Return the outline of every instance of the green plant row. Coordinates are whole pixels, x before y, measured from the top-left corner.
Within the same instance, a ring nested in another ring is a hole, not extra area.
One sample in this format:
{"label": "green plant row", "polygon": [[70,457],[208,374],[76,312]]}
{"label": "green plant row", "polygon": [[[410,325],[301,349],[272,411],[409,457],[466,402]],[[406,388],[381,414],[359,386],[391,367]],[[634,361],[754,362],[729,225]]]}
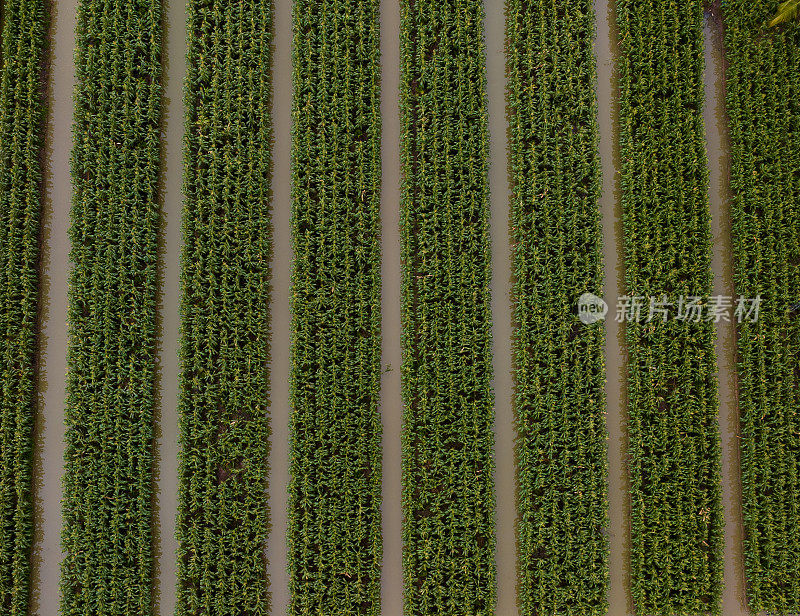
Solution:
{"label": "green plant row", "polygon": [[404,0],[401,5],[401,161],[403,170],[401,216],[404,427],[402,437],[402,488],[405,615],[487,616],[493,613],[496,599],[495,536],[493,477],[493,393],[491,389],[490,278],[487,159],[488,143],[483,5],[480,0]]}
{"label": "green plant row", "polygon": [[69,330],[62,544],[61,615],[70,616],[93,614],[143,616],[152,613],[153,429],[158,265],[161,86],[162,14],[160,0],[135,0],[125,3],[102,0],[80,0],[78,11],[75,102],[72,161],[73,196],[70,233],[72,270],[69,283]]}
{"label": "green plant row", "polygon": [[741,416],[741,454],[745,556],[748,600],[753,611],[787,614],[800,613],[800,371],[800,312],[792,308],[800,299],[800,24],[792,22],[775,29],[766,28],[777,7],[777,2],[752,3],[739,0],[727,0],[724,5],[727,104],[730,120],[732,212],[732,226],[736,294],[744,298],[762,297],[758,321],[738,325],[739,404]]}
{"label": "green plant row", "polygon": [[555,614],[605,615],[607,606],[608,566],[606,481],[607,477],[603,346],[603,324],[584,324],[575,317],[578,298],[585,293],[601,294],[603,284],[600,217],[598,203],[600,189],[595,62],[593,51],[594,13],[591,0],[571,0],[561,3],[506,0],[509,140],[512,184],[511,219],[513,258],[515,405],[517,427],[519,568],[518,596],[524,616]]}
{"label": "green plant row", "polygon": [[34,419],[36,404],[36,359],[39,238],[42,186],[41,157],[44,127],[43,67],[46,51],[47,14],[42,0],[5,0],[0,9],[1,34],[0,67],[0,329],[3,339],[0,373],[0,611],[11,616],[27,615],[30,590],[30,561],[33,527],[31,487]]}
{"label": "green plant row", "polygon": [[293,0],[293,26],[292,239],[295,257],[292,282],[291,371],[290,376],[291,432],[288,547],[291,615],[322,614],[380,615],[381,522],[381,425],[379,411],[381,345],[380,212],[381,156],[379,0]]}
{"label": "green plant row", "polygon": [[[632,593],[638,614],[698,614],[719,612],[722,580],[722,517],[720,495],[720,463],[714,322],[704,319],[699,322],[677,319],[681,295],[708,298],[712,289],[710,216],[707,192],[708,176],[704,145],[703,104],[703,8],[700,3],[663,2],[656,0],[621,0],[617,2],[620,51],[620,101],[621,179],[627,296],[645,298],[641,321],[628,321],[626,331],[629,354],[629,460],[631,499],[631,565]],[[663,300],[674,304],[667,322],[656,312],[650,322],[650,297]]]}
{"label": "green plant row", "polygon": [[185,89],[186,125],[183,230],[179,412],[180,442],[178,538],[178,616],[262,614],[270,611],[265,547],[269,525],[267,497],[269,438],[269,324],[271,229],[270,217],[271,111],[271,53],[273,8],[271,0],[247,0],[240,2],[193,0],[188,3],[188,44]]}

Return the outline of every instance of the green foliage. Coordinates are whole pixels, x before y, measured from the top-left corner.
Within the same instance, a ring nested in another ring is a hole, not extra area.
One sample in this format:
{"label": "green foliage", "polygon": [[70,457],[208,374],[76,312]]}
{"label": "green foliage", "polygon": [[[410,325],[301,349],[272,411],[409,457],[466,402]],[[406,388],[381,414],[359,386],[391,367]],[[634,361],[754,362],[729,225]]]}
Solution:
{"label": "green foliage", "polygon": [[584,325],[574,316],[577,298],[587,292],[600,294],[602,286],[601,226],[598,207],[599,175],[595,63],[593,52],[594,14],[591,0],[572,0],[562,3],[507,0],[508,101],[513,195],[511,205],[514,275],[515,363],[518,477],[519,585],[520,612],[526,616],[552,614],[605,615],[607,610],[608,548],[603,532],[607,525],[604,372],[603,356],[604,332],[602,325]]}
{"label": "green foliage", "polygon": [[[647,321],[626,324],[629,355],[629,465],[631,480],[632,592],[638,613],[671,615],[719,613],[722,577],[721,543],[722,523],[719,476],[720,456],[713,321],[690,322],[675,319]],[[620,78],[621,185],[626,256],[626,288],[628,296],[660,297],[664,294],[675,303],[681,295],[707,297],[711,291],[711,241],[703,119],[703,9],[699,3],[665,3],[648,0],[618,0],[617,7],[621,51]]]}
{"label": "green foliage", "polygon": [[[778,12],[770,22],[771,27],[792,21],[800,18],[800,0],[787,0],[779,5]],[[758,5],[751,5],[751,10],[756,9]]]}
{"label": "green foliage", "polygon": [[321,614],[380,615],[381,514],[381,426],[378,408],[381,370],[380,305],[380,109],[379,0],[295,0],[293,33],[292,236],[295,257],[292,288],[291,429],[288,548],[292,615]]}
{"label": "green foliage", "polygon": [[406,0],[401,3],[401,159],[403,168],[401,230],[403,268],[402,305],[404,360],[402,369],[404,409],[402,485],[405,615],[488,616],[494,612],[496,589],[493,471],[493,394],[491,390],[490,281],[487,160],[488,146],[483,8],[481,0]]}
{"label": "green foliage", "polygon": [[185,202],[183,217],[181,371],[179,406],[181,451],[178,526],[178,616],[268,614],[269,598],[265,547],[269,523],[267,496],[269,436],[269,288],[271,239],[270,212],[271,78],[272,0],[250,0],[239,3],[193,0],[188,5],[188,41],[186,89]]}
{"label": "green foliage", "polygon": [[726,84],[728,112],[730,119],[732,211],[735,287],[738,295],[749,298],[761,294],[762,302],[758,322],[738,325],[739,404],[741,416],[741,457],[748,601],[754,612],[763,610],[784,614],[800,614],[800,472],[800,369],[800,316],[789,308],[800,299],[800,109],[800,24],[791,24],[781,30],[764,32],[763,26],[771,11],[769,3],[729,0],[725,3]]}
{"label": "green foliage", "polygon": [[2,43],[0,77],[0,329],[3,339],[0,367],[0,604],[3,614],[22,616],[27,615],[30,589],[30,558],[33,518],[31,488],[33,428],[35,409],[35,373],[39,240],[42,181],[41,155],[45,106],[41,92],[47,18],[44,3],[39,0],[5,0],[2,7]]}
{"label": "green foliage", "polygon": [[161,6],[159,0],[139,0],[123,3],[101,0],[83,0],[79,3],[76,60],[77,70],[72,161],[73,196],[70,231],[72,270],[70,279],[66,441],[62,541],[65,557],[62,566],[62,615],[146,616],[152,612],[152,552],[151,535],[153,488],[152,461],[158,262],[161,80]]}

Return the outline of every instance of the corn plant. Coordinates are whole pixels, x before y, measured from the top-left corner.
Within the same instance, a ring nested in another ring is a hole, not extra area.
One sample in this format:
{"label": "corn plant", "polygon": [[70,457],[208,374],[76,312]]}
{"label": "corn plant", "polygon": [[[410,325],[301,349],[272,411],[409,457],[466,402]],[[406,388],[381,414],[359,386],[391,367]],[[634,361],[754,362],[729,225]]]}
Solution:
{"label": "corn plant", "polygon": [[777,13],[770,22],[770,26],[772,27],[796,20],[800,17],[800,0],[786,0],[780,4]]}
{"label": "corn plant", "polygon": [[629,353],[629,464],[631,488],[631,561],[632,593],[638,614],[673,614],[719,613],[722,577],[721,542],[720,462],[714,324],[706,318],[677,320],[681,296],[708,298],[711,291],[711,239],[703,117],[703,9],[700,3],[668,3],[649,0],[620,0],[617,5],[620,47],[620,147],[626,290],[628,297],[658,298],[679,305],[665,322],[658,314],[650,321],[649,305],[642,320],[627,322],[626,334]]}
{"label": "corn plant", "polygon": [[404,409],[402,480],[405,610],[406,615],[492,615],[496,594],[493,470],[493,393],[491,389],[490,282],[487,162],[488,149],[483,5],[479,0],[404,0],[401,4],[401,160],[403,165],[401,228],[402,258],[403,383]]}
{"label": "corn plant", "polygon": [[42,185],[41,155],[45,106],[42,94],[47,22],[45,4],[39,0],[6,0],[0,10],[1,35],[0,68],[0,329],[4,338],[0,368],[0,605],[4,614],[15,616],[27,616],[30,588],[30,560],[33,526],[31,483],[35,397],[39,237]]}
{"label": "corn plant", "polygon": [[514,350],[518,472],[519,594],[521,613],[527,616],[550,614],[606,615],[608,574],[607,518],[604,400],[603,326],[581,323],[575,315],[578,298],[585,293],[602,294],[601,230],[598,206],[600,173],[599,169],[595,63],[593,52],[594,16],[591,0],[575,0],[559,3],[506,0],[508,107],[512,184],[511,220],[514,273]]}
{"label": "corn plant", "polygon": [[291,423],[288,550],[292,615],[321,614],[380,615],[381,514],[381,428],[378,407],[381,369],[380,306],[380,109],[379,0],[294,0],[293,25],[292,241],[295,257],[292,284]]}
{"label": "corn plant", "polygon": [[267,504],[268,446],[269,285],[271,238],[270,213],[271,76],[272,0],[236,2],[192,0],[188,5],[188,42],[185,96],[186,117],[181,318],[180,354],[182,362],[179,399],[180,445],[178,537],[178,616],[268,614],[269,600],[265,547],[269,521]]}
{"label": "corn plant", "polygon": [[160,142],[162,14],[159,0],[139,0],[123,3],[101,0],[81,0],[78,11],[75,102],[72,161],[73,196],[70,233],[72,269],[69,285],[69,332],[66,419],[66,439],[62,541],[63,548],[61,613],[66,616],[94,613],[115,616],[143,616],[152,613],[153,426],[158,263]]}
{"label": "corn plant", "polygon": [[791,23],[776,31],[764,27],[774,8],[771,4],[732,0],[724,4],[727,106],[730,120],[732,215],[735,287],[738,295],[749,298],[762,296],[759,320],[738,325],[738,360],[745,561],[748,599],[752,610],[781,614],[800,614],[800,416],[800,319],[796,305],[800,297],[800,40],[800,24]]}

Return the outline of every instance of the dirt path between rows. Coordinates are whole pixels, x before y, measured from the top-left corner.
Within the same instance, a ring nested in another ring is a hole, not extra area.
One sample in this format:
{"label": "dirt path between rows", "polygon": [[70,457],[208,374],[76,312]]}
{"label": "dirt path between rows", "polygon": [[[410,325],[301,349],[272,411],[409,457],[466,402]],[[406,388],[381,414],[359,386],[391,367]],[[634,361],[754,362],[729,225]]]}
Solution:
{"label": "dirt path between rows", "polygon": [[60,542],[61,522],[61,483],[63,474],[65,389],[67,342],[67,287],[69,271],[69,247],[68,236],[71,189],[69,170],[69,157],[72,141],[72,97],[75,81],[75,70],[73,61],[77,0],[57,0],[51,4],[51,58],[46,146],[45,159],[48,163],[45,173],[46,191],[43,212],[39,354],[39,406],[36,418],[36,448],[34,478],[35,508],[32,613],[50,616],[58,613],[60,568],[62,553]]}
{"label": "dirt path between rows", "polygon": [[402,403],[400,377],[402,360],[401,343],[401,268],[400,221],[400,123],[399,100],[400,72],[400,9],[396,0],[381,0],[381,51],[382,181],[381,204],[382,238],[382,364],[384,368],[381,381],[381,410],[383,434],[382,528],[384,556],[383,560],[381,602],[383,616],[401,616],[403,608],[401,478],[401,457]]}
{"label": "dirt path between rows", "polygon": [[185,3],[178,0],[167,0],[164,7],[165,22],[164,47],[163,156],[162,179],[161,292],[159,306],[160,333],[158,351],[158,405],[156,409],[156,441],[155,445],[156,485],[154,515],[157,526],[154,530],[155,577],[154,604],[156,615],[172,616],[176,606],[177,545],[175,534],[178,499],[178,382],[179,374],[178,345],[180,318],[180,270],[183,161],[184,109],[183,89],[185,74],[186,42],[186,22]]}
{"label": "dirt path between rows", "polygon": [[600,142],[599,147],[602,169],[602,191],[599,205],[602,213],[603,247],[605,275],[604,299],[610,307],[609,316],[606,320],[606,389],[608,444],[610,573],[609,616],[623,616],[633,613],[633,602],[630,593],[630,511],[629,482],[626,462],[628,442],[625,428],[627,417],[627,351],[624,327],[613,318],[613,308],[624,293],[624,269],[620,190],[617,172],[619,166],[617,78],[615,63],[618,54],[616,28],[613,0],[595,0],[597,27],[595,50],[597,61],[597,88]]}
{"label": "dirt path between rows", "polygon": [[495,475],[497,542],[496,556],[497,574],[497,615],[516,614],[516,490],[514,448],[515,436],[513,412],[512,347],[512,315],[511,302],[512,278],[509,222],[510,210],[510,191],[507,141],[505,47],[505,14],[502,2],[485,2],[486,17],[485,28],[487,63],[487,83],[490,147],[489,156],[490,224],[492,264],[491,295],[492,325],[493,377],[492,383],[495,399]]}
{"label": "dirt path between rows", "polygon": [[289,297],[292,254],[290,236],[290,146],[292,85],[291,80],[291,0],[274,0],[273,110],[272,120],[274,129],[272,191],[273,250],[272,277],[272,340],[270,373],[271,389],[271,440],[269,494],[271,529],[268,539],[267,551],[273,614],[284,616],[289,603],[286,536],[287,526],[289,443],[289,342],[290,320]]}
{"label": "dirt path between rows", "polygon": [[[719,420],[721,439],[721,468],[724,527],[724,565],[723,616],[747,616],[749,612],[746,605],[743,554],[743,537],[742,498],[739,455],[739,412],[736,367],[736,334],[734,323],[722,321],[717,326],[715,349],[718,365],[719,401]],[[705,37],[705,102],[704,114],[709,174],[710,205],[713,243],[712,269],[714,274],[713,295],[734,296],[730,209],[728,120],[725,103],[723,43],[718,22],[707,15],[704,31]]]}

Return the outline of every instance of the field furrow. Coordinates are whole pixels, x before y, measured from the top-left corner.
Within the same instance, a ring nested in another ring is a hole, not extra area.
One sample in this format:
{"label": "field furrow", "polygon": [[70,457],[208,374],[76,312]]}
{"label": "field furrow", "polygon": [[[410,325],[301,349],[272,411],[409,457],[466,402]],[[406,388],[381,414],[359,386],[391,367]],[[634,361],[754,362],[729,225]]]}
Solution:
{"label": "field furrow", "polygon": [[594,11],[590,0],[572,0],[560,3],[507,0],[507,52],[510,158],[512,183],[511,228],[513,247],[515,414],[517,423],[519,592],[521,611],[525,616],[555,614],[605,615],[607,606],[608,570],[606,475],[606,433],[604,413],[604,329],[601,323],[583,324],[576,316],[578,300],[585,292],[602,296],[603,275],[598,201],[600,188],[595,65],[593,51]]}
{"label": "field furrow", "polygon": [[402,483],[405,615],[484,615],[493,613],[496,598],[495,535],[493,477],[493,393],[491,389],[490,280],[487,161],[488,147],[483,3],[478,0],[404,0],[401,5],[401,163],[403,168],[401,226],[402,258],[402,317],[404,358],[402,372],[404,408]]}
{"label": "field furrow", "polygon": [[[710,218],[703,118],[703,8],[700,3],[655,2],[650,0],[620,0],[616,6],[620,45],[620,106],[621,174],[627,301],[623,300],[629,356],[629,464],[631,487],[631,563],[632,593],[638,614],[672,614],[719,613],[722,581],[722,522],[720,494],[720,463],[714,321],[708,320],[712,285]],[[693,300],[706,310],[689,312],[687,307]],[[641,317],[636,321],[637,304],[641,304]]]}
{"label": "field furrow", "polygon": [[739,297],[762,297],[758,321],[738,324],[739,405],[741,416],[741,456],[747,592],[751,609],[779,614],[800,613],[800,387],[800,313],[795,305],[800,299],[800,67],[800,24],[792,23],[770,30],[767,26],[777,7],[777,2],[754,3],[732,0],[724,2],[727,101],[730,120],[732,211],[735,287]]}
{"label": "field furrow", "polygon": [[3,613],[12,616],[27,616],[30,591],[30,563],[33,529],[32,467],[34,418],[36,410],[36,364],[39,246],[42,192],[42,152],[44,127],[43,66],[46,50],[47,17],[44,2],[40,0],[5,0],[1,6],[0,93],[0,330],[3,340],[0,368],[0,606]]}
{"label": "field furrow", "polygon": [[380,615],[381,517],[381,427],[379,411],[381,344],[380,283],[380,201],[381,157],[379,0],[294,0],[293,20],[292,240],[294,251],[291,304],[292,324],[290,391],[291,435],[288,549],[290,577],[290,614]]}
{"label": "field furrow", "polygon": [[153,543],[153,430],[158,266],[160,141],[162,93],[161,76],[162,15],[160,1],[81,0],[78,14],[74,132],[72,163],[73,194],[70,232],[72,269],[69,286],[69,330],[62,544],[63,548],[61,609],[63,616],[75,616],[95,613],[116,616],[142,616],[152,613]]}

